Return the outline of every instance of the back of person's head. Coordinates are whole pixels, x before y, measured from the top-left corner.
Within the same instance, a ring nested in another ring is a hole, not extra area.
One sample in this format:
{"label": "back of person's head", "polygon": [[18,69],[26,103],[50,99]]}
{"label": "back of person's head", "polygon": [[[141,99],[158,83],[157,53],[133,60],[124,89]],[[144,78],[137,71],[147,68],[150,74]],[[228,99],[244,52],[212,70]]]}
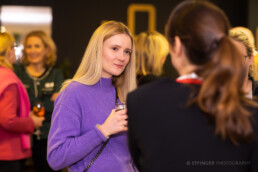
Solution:
{"label": "back of person's head", "polygon": [[55,43],[54,42],[51,37],[47,35],[44,31],[38,30],[34,31],[32,31],[27,34],[24,40],[23,58],[23,60],[22,62],[26,65],[30,64],[29,63],[26,53],[26,46],[27,42],[30,37],[36,37],[40,38],[40,39],[45,47],[46,49],[47,47],[48,51],[45,58],[46,58],[45,64],[47,67],[54,66],[57,58],[56,52],[57,52]]}
{"label": "back of person's head", "polygon": [[12,48],[13,48],[15,41],[12,35],[6,32],[0,32],[0,66],[5,67],[11,69],[13,69],[12,65],[9,60],[8,57],[9,59],[8,55],[8,51]]}
{"label": "back of person's head", "polygon": [[76,72],[72,80],[68,80],[63,84],[62,91],[70,82],[75,81],[88,85],[96,84],[100,80],[102,72],[102,49],[104,41],[113,36],[119,34],[124,34],[128,35],[131,39],[132,43],[132,51],[130,59],[123,73],[119,76],[114,76],[113,79],[114,85],[116,86],[120,100],[125,101],[126,96],[128,92],[132,90],[136,87],[135,56],[135,51],[133,39],[132,35],[127,26],[120,22],[114,21],[108,21],[98,27],[93,34],[89,42],[82,60],[79,67]]}
{"label": "back of person's head", "polygon": [[248,38],[250,42],[250,43],[253,47],[254,49],[255,41],[254,36],[251,30],[248,28],[242,26],[239,26],[231,28],[231,32],[232,31],[236,32],[234,31],[240,31],[244,33],[245,33]]}
{"label": "back of person's head", "polygon": [[184,45],[187,54],[191,63],[198,65],[202,65],[209,61],[211,57],[216,49],[219,41],[228,34],[230,26],[229,22],[223,11],[209,2],[201,1],[193,1],[189,0],[182,3],[175,8],[171,14],[168,23],[167,36],[169,43],[173,45],[175,36],[179,36],[180,39]]}
{"label": "back of person's head", "polygon": [[[235,40],[243,44],[245,48],[247,53],[247,57],[245,57],[253,60],[254,54],[254,49],[253,45],[254,46],[251,42],[248,36],[245,32],[242,32],[242,30],[231,29],[230,32],[230,37],[231,37]],[[249,67],[248,71],[248,75],[253,76],[257,75],[257,69],[255,63],[252,63]]]}
{"label": "back of person's head", "polygon": [[136,36],[135,40],[136,50],[136,64],[137,74],[142,75],[150,74],[159,75],[162,73],[162,68],[166,58],[169,52],[169,47],[167,39],[161,34],[160,33],[156,31],[151,31],[153,32],[143,32]]}
{"label": "back of person's head", "polygon": [[243,140],[245,141],[250,139],[253,133],[249,117],[249,113],[243,105],[243,102],[251,104],[253,103],[245,98],[242,88],[243,82],[246,76],[245,74],[247,69],[244,66],[244,59],[240,53],[234,45],[233,41],[228,35],[230,27],[229,21],[223,11],[208,1],[190,0],[181,3],[173,10],[168,20],[167,37],[172,49],[175,43],[175,38],[179,37],[186,55],[190,63],[198,67],[194,72],[202,78],[202,85],[195,101],[204,113],[213,119],[215,126],[215,133],[221,135],[223,139],[228,138],[233,142],[236,143]]}

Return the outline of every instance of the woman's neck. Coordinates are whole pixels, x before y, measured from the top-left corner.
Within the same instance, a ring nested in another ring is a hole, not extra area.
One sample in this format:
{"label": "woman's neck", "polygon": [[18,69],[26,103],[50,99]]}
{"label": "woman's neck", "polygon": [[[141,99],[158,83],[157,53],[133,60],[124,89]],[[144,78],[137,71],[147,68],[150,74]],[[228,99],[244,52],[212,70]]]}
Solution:
{"label": "woman's neck", "polygon": [[40,76],[45,72],[46,68],[43,64],[31,64],[27,66],[26,65],[26,69],[29,74],[30,75],[34,77],[38,77]]}
{"label": "woman's neck", "polygon": [[244,93],[249,94],[247,93],[251,92],[252,88],[252,81],[248,79],[248,78],[247,76],[243,84],[243,89]]}
{"label": "woman's neck", "polygon": [[186,66],[185,66],[180,69],[178,69],[178,72],[180,76],[187,75],[194,72],[194,70],[195,72],[198,67],[199,66],[194,65],[188,65]]}

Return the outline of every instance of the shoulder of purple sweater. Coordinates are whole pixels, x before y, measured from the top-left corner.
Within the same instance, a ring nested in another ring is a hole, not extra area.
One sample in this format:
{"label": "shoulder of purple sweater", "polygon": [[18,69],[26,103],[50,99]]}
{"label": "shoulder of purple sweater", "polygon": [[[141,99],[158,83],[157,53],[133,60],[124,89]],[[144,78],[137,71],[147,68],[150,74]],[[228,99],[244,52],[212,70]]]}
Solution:
{"label": "shoulder of purple sweater", "polygon": [[63,100],[70,99],[70,100],[76,97],[81,94],[82,88],[83,90],[87,89],[88,86],[84,84],[77,82],[74,81],[70,83],[65,89],[60,92],[56,100],[55,99],[55,104],[61,100]]}

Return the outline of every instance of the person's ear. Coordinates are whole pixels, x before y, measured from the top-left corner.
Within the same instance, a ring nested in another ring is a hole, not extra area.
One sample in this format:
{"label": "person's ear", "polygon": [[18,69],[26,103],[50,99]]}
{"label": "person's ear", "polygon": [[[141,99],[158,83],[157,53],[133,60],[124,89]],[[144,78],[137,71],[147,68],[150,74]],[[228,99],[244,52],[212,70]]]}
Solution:
{"label": "person's ear", "polygon": [[249,66],[250,64],[251,66],[254,61],[254,56],[253,54],[250,58],[249,62]]}
{"label": "person's ear", "polygon": [[170,50],[170,53],[171,51],[174,55],[179,56],[181,55],[183,50],[182,43],[179,37],[177,36],[175,36],[174,40],[174,44],[169,46]]}

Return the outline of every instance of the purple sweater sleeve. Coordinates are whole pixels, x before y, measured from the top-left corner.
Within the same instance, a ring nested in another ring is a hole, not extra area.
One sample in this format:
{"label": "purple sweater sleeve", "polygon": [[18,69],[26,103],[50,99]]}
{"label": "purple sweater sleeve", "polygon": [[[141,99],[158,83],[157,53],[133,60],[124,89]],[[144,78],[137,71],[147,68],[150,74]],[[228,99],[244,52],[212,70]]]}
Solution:
{"label": "purple sweater sleeve", "polygon": [[82,134],[81,126],[83,122],[81,116],[81,110],[84,102],[80,101],[77,94],[68,89],[66,89],[59,95],[55,103],[55,107],[53,112],[50,133],[49,131],[48,146],[48,150],[47,159],[51,167],[55,170],[61,169],[65,167],[69,166],[81,160],[91,152],[94,148],[103,143],[106,139],[99,130],[95,127]]}

